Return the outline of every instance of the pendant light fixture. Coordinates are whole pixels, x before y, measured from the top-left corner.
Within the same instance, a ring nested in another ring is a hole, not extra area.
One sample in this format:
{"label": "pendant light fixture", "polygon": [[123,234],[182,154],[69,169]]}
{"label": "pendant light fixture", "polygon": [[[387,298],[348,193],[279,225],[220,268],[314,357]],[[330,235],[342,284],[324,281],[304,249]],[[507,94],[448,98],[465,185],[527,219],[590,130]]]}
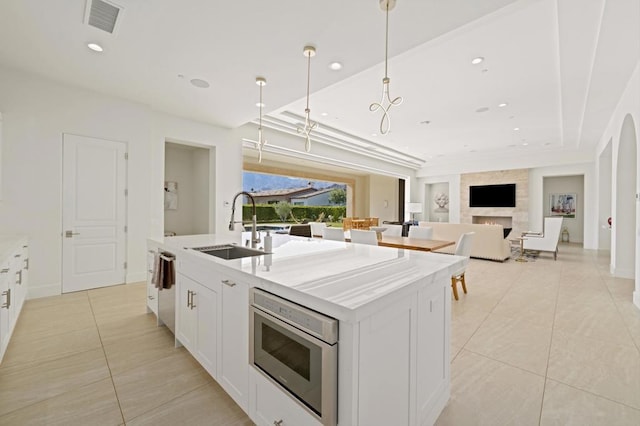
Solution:
{"label": "pendant light fixture", "polygon": [[[386,16],[385,50],[385,74],[383,80],[383,85],[382,96],[380,102],[375,102],[370,104],[369,108],[371,112],[375,112],[381,109],[383,113],[380,124],[380,134],[385,135],[390,131],[391,124],[390,121],[389,111],[392,106],[397,106],[401,104],[404,98],[400,97],[397,97],[392,100],[389,94],[389,87],[390,79],[388,76],[388,49],[389,19],[389,11],[395,8],[396,0],[379,0],[380,8],[385,12]],[[385,107],[385,101],[389,103]]]}
{"label": "pendant light fixture", "polygon": [[267,141],[263,139],[262,126],[262,111],[263,105],[262,89],[266,84],[266,79],[263,77],[256,77],[256,83],[259,87],[259,119],[258,136],[258,140],[256,143],[256,147],[258,151],[258,162],[261,163],[262,161],[262,156],[263,148],[267,143]]}
{"label": "pendant light fixture", "polygon": [[311,131],[317,127],[317,123],[310,120],[309,96],[310,90],[310,67],[311,57],[315,56],[316,49],[312,46],[304,46],[303,53],[308,59],[307,87],[307,93],[305,113],[305,119],[304,128],[297,128],[297,132],[305,137],[306,140],[305,145],[305,151],[310,153],[311,147],[311,142],[310,135]]}

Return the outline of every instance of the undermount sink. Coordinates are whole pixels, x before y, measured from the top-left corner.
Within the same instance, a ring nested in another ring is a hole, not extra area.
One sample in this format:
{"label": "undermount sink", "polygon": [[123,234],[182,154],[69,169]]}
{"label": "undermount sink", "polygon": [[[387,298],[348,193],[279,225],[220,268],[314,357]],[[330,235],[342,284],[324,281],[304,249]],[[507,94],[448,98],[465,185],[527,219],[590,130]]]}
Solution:
{"label": "undermount sink", "polygon": [[205,254],[228,260],[262,255],[267,254],[260,250],[228,244],[224,245],[222,245],[199,247],[193,247],[192,249]]}

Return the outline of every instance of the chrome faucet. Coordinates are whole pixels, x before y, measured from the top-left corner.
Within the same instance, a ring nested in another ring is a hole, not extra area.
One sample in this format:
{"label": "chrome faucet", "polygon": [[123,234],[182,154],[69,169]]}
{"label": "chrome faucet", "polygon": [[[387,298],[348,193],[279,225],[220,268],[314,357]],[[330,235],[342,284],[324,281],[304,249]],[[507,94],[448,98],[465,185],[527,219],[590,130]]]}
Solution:
{"label": "chrome faucet", "polygon": [[252,220],[251,243],[251,247],[256,248],[261,241],[258,234],[257,229],[257,225],[256,206],[255,201],[252,195],[247,192],[243,191],[236,194],[233,199],[232,204],[232,209],[230,221],[229,226],[229,230],[232,231],[235,229],[235,223],[244,223],[241,221],[234,221],[235,207],[235,203],[238,197],[242,195],[246,195],[250,200],[252,204]]}

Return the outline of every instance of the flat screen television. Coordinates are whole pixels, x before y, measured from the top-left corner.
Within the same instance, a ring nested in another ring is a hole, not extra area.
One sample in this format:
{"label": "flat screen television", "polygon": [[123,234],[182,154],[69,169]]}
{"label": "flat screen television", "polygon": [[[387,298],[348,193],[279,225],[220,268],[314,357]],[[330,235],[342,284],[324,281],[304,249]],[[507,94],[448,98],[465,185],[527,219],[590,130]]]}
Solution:
{"label": "flat screen television", "polygon": [[516,207],[516,184],[501,184],[499,185],[470,186],[469,191],[469,207]]}

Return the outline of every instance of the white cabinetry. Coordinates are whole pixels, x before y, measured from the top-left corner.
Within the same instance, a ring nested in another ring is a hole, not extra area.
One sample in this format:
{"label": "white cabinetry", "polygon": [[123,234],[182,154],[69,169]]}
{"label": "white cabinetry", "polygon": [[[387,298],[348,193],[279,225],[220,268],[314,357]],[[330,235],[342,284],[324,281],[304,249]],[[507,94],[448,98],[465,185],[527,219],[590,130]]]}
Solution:
{"label": "white cabinetry", "polygon": [[155,260],[155,253],[157,252],[158,246],[151,244],[147,244],[147,260],[146,264],[147,276],[147,312],[153,312],[157,317],[158,313],[158,290],[152,281],[153,272]]}
{"label": "white cabinetry", "polygon": [[25,240],[16,240],[6,242],[0,242],[3,250],[3,255],[0,259],[0,361],[3,357],[26,297],[29,262],[28,255],[28,247]]}
{"label": "white cabinetry", "polygon": [[176,274],[178,297],[177,295],[176,320],[176,337],[214,378],[217,378],[217,330],[218,292],[211,289],[181,274]]}
{"label": "white cabinetry", "polygon": [[[450,299],[448,277],[444,276],[431,283],[424,280],[415,283],[416,292],[389,305],[364,318],[355,324],[340,323],[340,342],[339,417],[341,424],[384,424],[433,425],[450,397],[450,364],[449,360],[450,328]],[[351,395],[358,395],[353,399],[349,399]],[[356,376],[351,371],[358,371]]]}
{"label": "white cabinetry", "polygon": [[[250,391],[251,393],[249,415],[252,420],[259,426],[320,426],[321,424],[317,419],[310,414],[287,394],[259,372],[250,367]],[[381,423],[369,423],[372,424],[383,424]],[[399,423],[389,423],[392,424],[401,424]]]}
{"label": "white cabinetry", "polygon": [[220,348],[220,368],[218,381],[221,385],[240,407],[246,411],[248,406],[248,340],[249,318],[248,303],[249,299],[248,292],[249,287],[247,283],[220,273],[219,278],[221,283],[222,295],[220,306],[222,312],[221,319],[220,337],[221,341]]}

